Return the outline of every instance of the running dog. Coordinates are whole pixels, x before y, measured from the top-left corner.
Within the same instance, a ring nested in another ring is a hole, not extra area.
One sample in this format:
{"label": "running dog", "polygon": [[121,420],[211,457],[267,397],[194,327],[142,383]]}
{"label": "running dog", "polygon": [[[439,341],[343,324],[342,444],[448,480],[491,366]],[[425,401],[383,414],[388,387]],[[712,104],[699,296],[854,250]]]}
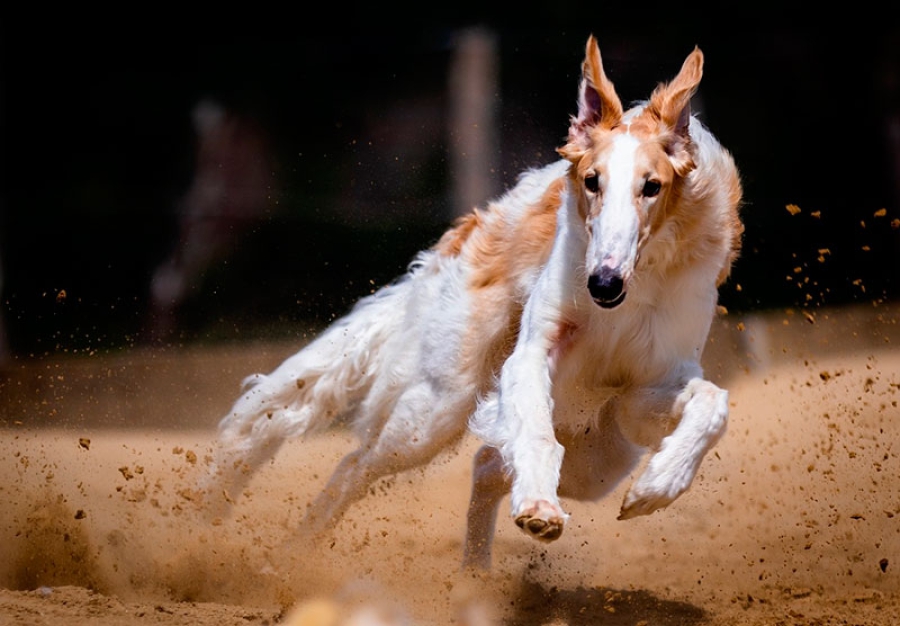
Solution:
{"label": "running dog", "polygon": [[649,460],[625,495],[619,519],[649,514],[670,504],[690,487],[703,458],[725,432],[729,409],[727,392],[703,378],[700,359],[717,306],[718,291],[738,254],[743,227],[738,214],[743,190],[733,158],[691,112],[690,102],[702,77],[703,54],[695,47],[671,82],[658,84],[649,99],[625,111],[603,67],[596,39],[588,38],[576,106],[558,162],[525,173],[505,195],[459,220],[434,246],[418,254],[403,277],[358,302],[352,310],[269,374],[248,376],[240,397],[222,420],[207,494],[212,508],[227,507],[261,466],[288,440],[322,430],[340,420],[350,425],[362,444],[340,462],[321,494],[309,506],[301,531],[317,534],[327,530],[380,478],[425,464],[472,432],[485,443],[475,455],[463,562],[467,567],[489,568],[498,507],[509,493],[512,519],[526,534],[545,542],[559,538],[568,519],[559,497],[596,501],[611,492],[649,451]]}

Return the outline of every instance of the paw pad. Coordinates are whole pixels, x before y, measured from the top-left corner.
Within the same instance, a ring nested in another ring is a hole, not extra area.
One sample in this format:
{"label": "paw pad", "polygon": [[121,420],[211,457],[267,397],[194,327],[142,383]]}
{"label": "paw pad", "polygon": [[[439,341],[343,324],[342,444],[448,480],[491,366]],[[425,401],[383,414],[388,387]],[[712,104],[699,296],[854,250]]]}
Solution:
{"label": "paw pad", "polygon": [[536,539],[548,542],[556,540],[561,536],[563,529],[563,524],[559,521],[550,521],[525,515],[518,517],[515,521],[516,525],[524,531]]}

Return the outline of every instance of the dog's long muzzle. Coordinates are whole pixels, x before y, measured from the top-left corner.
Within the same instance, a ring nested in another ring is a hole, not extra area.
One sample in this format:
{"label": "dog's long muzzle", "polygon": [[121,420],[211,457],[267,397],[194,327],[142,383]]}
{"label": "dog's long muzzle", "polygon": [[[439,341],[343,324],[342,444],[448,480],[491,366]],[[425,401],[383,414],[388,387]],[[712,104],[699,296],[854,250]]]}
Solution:
{"label": "dog's long muzzle", "polygon": [[602,268],[598,273],[590,275],[588,279],[588,289],[595,303],[604,308],[613,308],[622,303],[626,295],[623,278],[613,271],[608,268]]}

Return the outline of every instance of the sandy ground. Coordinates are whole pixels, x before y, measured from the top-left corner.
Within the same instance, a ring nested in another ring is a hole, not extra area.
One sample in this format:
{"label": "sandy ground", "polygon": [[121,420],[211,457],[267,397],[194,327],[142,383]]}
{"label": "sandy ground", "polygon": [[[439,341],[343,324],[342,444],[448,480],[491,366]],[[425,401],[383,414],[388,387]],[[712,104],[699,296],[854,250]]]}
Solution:
{"label": "sandy ground", "polygon": [[815,312],[814,317],[782,311],[759,317],[725,316],[716,321],[705,363],[708,375],[731,390],[732,415],[728,434],[706,461],[691,490],[670,508],[643,519],[615,521],[625,484],[610,498],[594,504],[566,502],[572,521],[559,541],[545,546],[527,538],[504,516],[499,522],[492,573],[476,576],[458,571],[474,440],[425,469],[383,481],[321,544],[280,547],[342,455],[354,447],[347,434],[338,431],[289,445],[257,476],[231,518],[211,525],[196,517],[196,482],[204,471],[216,422],[230,405],[245,374],[270,369],[298,347],[284,343],[158,351],[139,349],[111,356],[76,355],[16,362],[2,374],[0,443],[0,624],[194,625],[341,624],[691,625],[834,624],[884,625],[900,623],[900,413],[900,313],[885,304]]}

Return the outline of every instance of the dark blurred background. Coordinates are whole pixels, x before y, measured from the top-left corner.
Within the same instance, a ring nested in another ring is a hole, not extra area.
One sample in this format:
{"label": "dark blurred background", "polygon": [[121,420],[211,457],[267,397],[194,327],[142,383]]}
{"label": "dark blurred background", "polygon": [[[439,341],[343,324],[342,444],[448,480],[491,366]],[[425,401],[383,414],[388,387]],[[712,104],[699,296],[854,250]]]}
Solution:
{"label": "dark blurred background", "polygon": [[826,306],[897,299],[900,252],[900,30],[876,16],[859,21],[818,13],[814,22],[765,11],[682,8],[663,14],[604,16],[599,4],[558,4],[524,19],[520,9],[436,10],[423,17],[366,4],[292,10],[290,15],[243,8],[230,14],[191,15],[39,14],[8,10],[0,23],[0,254],[6,350],[15,357],[105,351],[154,342],[166,345],[306,335],[347,310],[355,300],[402,273],[416,251],[431,244],[460,210],[503,192],[523,169],[554,160],[574,107],[585,40],[593,32],[599,41],[607,72],[625,102],[647,97],[657,81],[671,79],[695,44],[707,59],[696,106],[703,120],[735,156],[745,181],[745,248],[721,301],[730,311]]}

